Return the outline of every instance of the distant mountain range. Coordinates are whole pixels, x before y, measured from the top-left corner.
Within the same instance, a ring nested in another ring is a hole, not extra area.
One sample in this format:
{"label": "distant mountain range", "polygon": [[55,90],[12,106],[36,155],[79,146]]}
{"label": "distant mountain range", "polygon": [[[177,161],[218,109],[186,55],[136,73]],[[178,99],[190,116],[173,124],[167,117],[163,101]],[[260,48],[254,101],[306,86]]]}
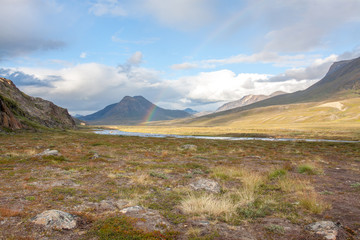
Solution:
{"label": "distant mountain range", "polygon": [[66,109],[57,106],[51,102],[40,98],[35,98],[27,95],[19,90],[11,80],[3,78],[0,78],[0,128],[10,129],[14,130],[16,129],[49,127],[48,128],[75,128],[75,123],[74,121]]}
{"label": "distant mountain range", "polygon": [[269,95],[247,95],[238,100],[227,103],[223,105],[216,110],[216,112],[219,112],[229,110],[235,108],[244,106],[260,101],[276,96],[284,94],[287,92],[277,91]]}
{"label": "distant mountain range", "polygon": [[269,106],[293,104],[298,103],[318,102],[325,101],[337,101],[342,99],[346,99],[360,97],[360,58],[355,58],[357,59],[336,62],[331,66],[327,74],[319,81],[305,90],[295,92],[276,96],[263,100],[244,106],[239,107],[224,111],[218,112],[194,119],[190,120],[192,122],[201,121],[205,119],[214,119],[225,116],[229,114],[239,113],[247,110]]}
{"label": "distant mountain range", "polygon": [[129,97],[131,96],[126,96],[118,103],[112,104],[99,111],[89,115],[81,117],[79,119],[95,125],[110,125],[133,124],[137,124],[142,122],[146,122],[164,120],[170,120],[179,118],[183,118],[191,116],[188,112],[181,110],[169,110],[161,108],[157,106],[141,96]]}
{"label": "distant mountain range", "polygon": [[186,108],[186,109],[183,110],[191,115],[193,115],[199,112],[190,108]]}

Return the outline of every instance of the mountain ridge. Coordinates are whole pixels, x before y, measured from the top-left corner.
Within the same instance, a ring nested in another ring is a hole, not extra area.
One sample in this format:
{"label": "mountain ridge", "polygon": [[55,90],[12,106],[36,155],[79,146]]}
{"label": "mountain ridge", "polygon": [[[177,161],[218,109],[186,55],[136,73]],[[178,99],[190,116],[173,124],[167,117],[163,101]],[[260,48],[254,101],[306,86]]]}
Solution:
{"label": "mountain ridge", "polygon": [[207,118],[213,118],[229,114],[257,108],[278,105],[284,105],[297,103],[318,102],[326,100],[345,99],[351,97],[360,97],[360,57],[354,59],[336,62],[330,67],[326,75],[316,83],[304,90],[299,91],[276,96],[244,106],[224,111],[211,114],[205,116],[192,119],[191,122]]}
{"label": "mountain ridge", "polygon": [[241,99],[234,101],[226,103],[218,108],[215,112],[219,112],[229,110],[235,108],[244,106],[263,100],[279,95],[286,94],[286,92],[278,91],[275,92],[269,95],[254,95],[252,94],[243,96]]}
{"label": "mountain ridge", "polygon": [[146,99],[142,96],[125,96],[121,101],[117,103],[111,104],[100,110],[92,114],[78,118],[81,120],[89,122],[90,124],[105,125],[128,124],[132,125],[137,124],[148,121],[170,120],[178,118],[183,118],[188,117],[192,115],[182,110],[170,110],[161,108]]}
{"label": "mountain ridge", "polygon": [[17,88],[15,84],[11,80],[4,78],[0,78],[0,127],[14,130],[18,129],[46,127],[51,128],[59,128],[63,129],[68,128],[75,128],[75,123],[74,121],[66,109],[60,107],[49,101],[40,98],[28,96]]}

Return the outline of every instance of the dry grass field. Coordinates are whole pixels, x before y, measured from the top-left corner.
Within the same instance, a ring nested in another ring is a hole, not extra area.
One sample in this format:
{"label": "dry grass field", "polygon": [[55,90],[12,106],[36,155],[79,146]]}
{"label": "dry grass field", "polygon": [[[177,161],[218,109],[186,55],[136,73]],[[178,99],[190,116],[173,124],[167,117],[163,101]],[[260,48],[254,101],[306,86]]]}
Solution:
{"label": "dry grass field", "polygon": [[103,126],[124,131],[150,133],[189,135],[231,136],[272,137],[299,138],[315,138],[353,140],[360,140],[360,98],[354,98],[335,102],[307,103],[265,107],[241,112],[237,112],[210,118],[205,116],[201,118],[193,120],[191,119],[144,123],[143,125],[133,126]]}
{"label": "dry grass field", "polygon": [[[306,225],[315,221],[328,220],[341,223],[337,239],[359,239],[360,235],[360,143],[316,143],[294,142],[232,141],[189,139],[124,137],[97,135],[83,131],[0,133],[0,239],[322,239],[305,229]],[[72,230],[53,230],[36,225],[30,220],[38,214],[49,209],[58,209],[78,216],[78,227]],[[219,191],[196,190],[192,186],[199,178],[219,183]],[[122,208],[140,206],[145,209],[140,217],[122,213]],[[36,156],[46,149],[57,149],[61,156]],[[161,218],[163,223],[147,230],[139,227]],[[342,138],[354,138],[350,133]]]}

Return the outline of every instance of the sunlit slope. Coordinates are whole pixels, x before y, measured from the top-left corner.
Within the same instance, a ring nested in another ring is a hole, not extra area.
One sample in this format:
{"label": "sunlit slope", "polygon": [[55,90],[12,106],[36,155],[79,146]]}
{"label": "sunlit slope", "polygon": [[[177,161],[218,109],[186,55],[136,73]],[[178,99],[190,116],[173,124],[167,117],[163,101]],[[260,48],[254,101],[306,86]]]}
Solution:
{"label": "sunlit slope", "polygon": [[325,77],[315,84],[305,90],[273,97],[268,99],[245,106],[209,115],[192,120],[195,122],[202,121],[212,117],[217,119],[222,116],[229,118],[225,115],[232,115],[235,113],[242,112],[247,110],[271,106],[317,102],[326,101],[336,101],[340,100],[360,97],[360,57],[352,60],[336,62],[330,68]]}
{"label": "sunlit slope", "polygon": [[263,107],[237,112],[233,112],[225,115],[204,117],[191,122],[190,125],[195,126],[224,126],[232,127],[248,125],[256,125],[263,126],[271,124],[281,125],[284,124],[311,123],[342,123],[355,124],[359,123],[360,127],[360,98],[354,98],[333,102],[327,101],[321,102],[305,103],[282,105]]}

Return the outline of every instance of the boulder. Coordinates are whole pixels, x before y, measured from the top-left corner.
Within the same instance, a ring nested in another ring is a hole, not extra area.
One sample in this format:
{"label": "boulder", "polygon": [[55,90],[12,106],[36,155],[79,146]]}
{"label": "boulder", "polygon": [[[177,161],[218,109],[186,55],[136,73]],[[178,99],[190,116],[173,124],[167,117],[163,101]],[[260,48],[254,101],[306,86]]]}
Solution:
{"label": "boulder", "polygon": [[127,216],[138,219],[140,220],[136,222],[135,226],[140,229],[151,232],[152,231],[158,231],[163,232],[171,226],[170,224],[164,217],[160,215],[158,211],[149,209],[146,209],[140,206],[131,206],[133,207],[128,207],[121,210],[120,212],[126,215]]}
{"label": "boulder", "polygon": [[221,187],[218,182],[208,179],[204,179],[202,178],[190,184],[190,188],[191,187],[196,190],[205,190],[209,192],[218,193],[221,191]]}
{"label": "boulder", "polygon": [[58,150],[53,150],[47,149],[45,150],[41,153],[37,154],[37,156],[58,156],[60,155]]}
{"label": "boulder", "polygon": [[77,225],[76,217],[74,215],[58,210],[49,210],[41,213],[34,217],[31,221],[36,224],[45,226],[46,228],[57,229],[74,229]]}
{"label": "boulder", "polygon": [[324,239],[329,240],[335,240],[337,239],[338,231],[338,227],[334,222],[330,221],[320,221],[307,225],[306,229],[316,234],[324,237]]}
{"label": "boulder", "polygon": [[180,148],[181,150],[185,150],[196,151],[197,150],[197,146],[192,144],[184,144],[186,145],[182,145]]}

